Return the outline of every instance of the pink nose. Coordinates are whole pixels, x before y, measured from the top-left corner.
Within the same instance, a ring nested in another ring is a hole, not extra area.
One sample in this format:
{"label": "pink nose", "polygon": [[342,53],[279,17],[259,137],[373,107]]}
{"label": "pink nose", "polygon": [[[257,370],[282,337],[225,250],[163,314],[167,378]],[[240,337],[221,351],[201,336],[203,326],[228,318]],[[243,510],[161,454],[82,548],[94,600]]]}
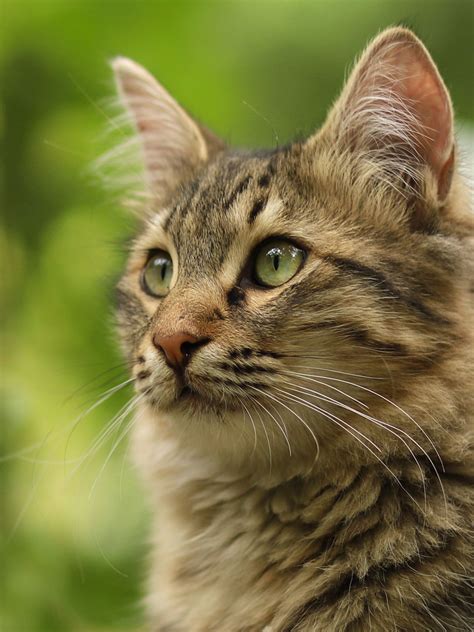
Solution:
{"label": "pink nose", "polygon": [[155,347],[163,352],[169,365],[175,369],[182,369],[189,360],[194,351],[208,342],[209,338],[199,338],[191,334],[182,332],[167,336],[162,336],[156,332],[153,338],[153,343]]}

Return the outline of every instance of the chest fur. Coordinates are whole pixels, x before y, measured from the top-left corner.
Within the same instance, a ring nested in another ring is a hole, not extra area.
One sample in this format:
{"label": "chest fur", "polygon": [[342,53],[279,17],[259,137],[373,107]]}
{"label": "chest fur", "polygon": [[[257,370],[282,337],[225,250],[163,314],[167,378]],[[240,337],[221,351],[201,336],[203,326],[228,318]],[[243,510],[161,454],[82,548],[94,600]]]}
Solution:
{"label": "chest fur", "polygon": [[[364,630],[370,621],[382,625],[389,614],[394,618],[393,630],[404,629],[402,621],[418,616],[421,628],[428,614],[417,611],[409,612],[415,593],[438,599],[446,587],[441,588],[444,575],[452,588],[463,590],[460,576],[467,545],[463,535],[467,515],[453,499],[454,494],[447,479],[448,501],[433,486],[426,471],[424,481],[412,471],[399,472],[400,485],[369,466],[346,478],[345,485],[322,485],[314,481],[297,479],[272,489],[248,488],[241,481],[229,483],[190,484],[182,495],[173,495],[157,514],[155,532],[156,544],[150,591],[150,609],[158,630],[228,631],[339,630]],[[426,575],[435,572],[438,577],[438,589],[432,587]]]}

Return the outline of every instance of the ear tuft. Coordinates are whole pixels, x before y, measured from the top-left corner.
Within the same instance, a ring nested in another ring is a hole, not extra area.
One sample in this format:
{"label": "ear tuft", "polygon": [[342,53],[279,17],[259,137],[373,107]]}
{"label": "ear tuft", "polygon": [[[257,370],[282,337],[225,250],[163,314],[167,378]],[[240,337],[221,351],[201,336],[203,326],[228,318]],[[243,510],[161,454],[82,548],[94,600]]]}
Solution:
{"label": "ear tuft", "polygon": [[429,53],[419,39],[406,28],[392,28],[385,31],[370,44],[355,67],[339,99],[328,116],[323,132],[331,137],[331,142],[351,151],[368,152],[371,158],[383,165],[389,178],[403,182],[402,187],[419,188],[427,166],[436,181],[438,197],[442,201],[449,191],[454,159],[453,116],[449,94]]}
{"label": "ear tuft", "polygon": [[137,63],[124,57],[117,57],[111,62],[120,98],[140,138],[143,151],[147,180],[153,196],[160,204],[165,204],[169,197],[182,181],[189,177],[209,160],[210,154],[222,149],[223,145],[209,132],[200,127],[156,80],[150,73]]}

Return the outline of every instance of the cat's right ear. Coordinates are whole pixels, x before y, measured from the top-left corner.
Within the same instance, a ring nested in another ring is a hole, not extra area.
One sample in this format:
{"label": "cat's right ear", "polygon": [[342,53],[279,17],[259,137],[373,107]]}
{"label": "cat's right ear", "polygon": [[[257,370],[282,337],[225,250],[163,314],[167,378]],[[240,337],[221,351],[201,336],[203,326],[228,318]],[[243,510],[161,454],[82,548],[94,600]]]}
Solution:
{"label": "cat's right ear", "polygon": [[138,64],[124,57],[117,57],[112,62],[118,93],[139,136],[143,153],[147,181],[152,197],[161,205],[165,204],[177,187],[186,179],[190,177],[216,153],[224,148],[224,144],[208,130],[198,125],[157,81],[151,74]]}
{"label": "cat's right ear", "polygon": [[410,194],[424,195],[431,190],[437,203],[443,203],[449,192],[454,165],[453,113],[449,94],[433,60],[422,42],[408,29],[396,27],[387,29],[371,42],[352,72],[340,97],[332,109],[321,132],[333,147],[365,156],[367,171],[378,165],[380,177]]}

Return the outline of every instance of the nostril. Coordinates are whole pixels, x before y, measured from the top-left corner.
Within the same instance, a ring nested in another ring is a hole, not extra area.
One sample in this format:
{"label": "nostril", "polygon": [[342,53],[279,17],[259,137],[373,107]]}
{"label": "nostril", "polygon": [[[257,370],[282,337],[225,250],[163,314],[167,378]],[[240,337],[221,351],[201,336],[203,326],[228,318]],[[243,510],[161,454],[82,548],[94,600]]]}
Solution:
{"label": "nostril", "polygon": [[198,348],[208,343],[211,338],[199,338],[185,332],[181,332],[168,336],[163,336],[157,333],[153,336],[153,343],[158,350],[163,353],[168,364],[175,369],[182,369],[189,360],[193,352]]}
{"label": "nostril", "polygon": [[211,340],[208,338],[203,338],[193,341],[186,341],[182,343],[180,348],[181,352],[185,357],[189,357],[192,353],[200,347],[208,343]]}
{"label": "nostril", "polygon": [[192,351],[195,346],[196,343],[195,343],[187,341],[181,344],[180,349],[180,350],[183,355],[183,356],[188,357],[191,355]]}

